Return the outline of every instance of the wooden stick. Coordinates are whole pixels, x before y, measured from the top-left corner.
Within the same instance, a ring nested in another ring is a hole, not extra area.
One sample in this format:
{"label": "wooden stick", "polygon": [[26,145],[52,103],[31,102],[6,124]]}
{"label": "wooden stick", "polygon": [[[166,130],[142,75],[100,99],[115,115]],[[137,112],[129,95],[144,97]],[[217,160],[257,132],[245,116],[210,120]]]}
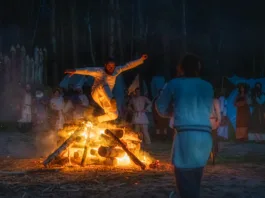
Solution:
{"label": "wooden stick", "polygon": [[111,130],[114,135],[118,138],[122,138],[124,134],[124,131],[121,129],[113,129]]}
{"label": "wooden stick", "polygon": [[88,152],[89,144],[89,142],[90,138],[88,136],[87,139],[85,143],[84,150],[81,162],[81,166],[85,166],[85,164]]}
{"label": "wooden stick", "polygon": [[79,136],[85,129],[85,125],[80,127],[65,141],[65,142],[50,155],[48,157],[43,163],[43,164],[46,168],[54,159],[55,161],[55,158],[59,156],[70,146],[75,142],[77,136]]}
{"label": "wooden stick", "polygon": [[106,134],[113,138],[122,148],[127,154],[130,158],[136,165],[140,166],[142,170],[145,170],[146,166],[146,165],[139,160],[133,153],[129,151],[123,142],[113,134],[110,130],[106,129],[105,131],[105,135]]}

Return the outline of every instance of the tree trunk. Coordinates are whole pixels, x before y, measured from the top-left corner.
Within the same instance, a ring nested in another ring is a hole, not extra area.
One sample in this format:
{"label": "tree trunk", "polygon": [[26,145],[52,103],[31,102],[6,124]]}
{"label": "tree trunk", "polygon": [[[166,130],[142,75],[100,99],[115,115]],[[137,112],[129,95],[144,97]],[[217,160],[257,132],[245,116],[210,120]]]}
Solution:
{"label": "tree trunk", "polygon": [[253,78],[254,78],[258,77],[256,75],[256,64],[255,55],[253,55],[253,59],[252,68],[252,72]]}
{"label": "tree trunk", "polygon": [[61,61],[62,69],[66,69],[64,68],[65,66],[65,36],[64,21],[64,16],[65,16],[61,5],[60,14],[60,24],[61,40],[61,46],[60,44],[61,50]]}
{"label": "tree trunk", "polygon": [[110,0],[109,3],[109,47],[108,56],[110,57],[114,57],[115,49],[115,20],[114,16],[115,10],[114,0]]}
{"label": "tree trunk", "polygon": [[262,65],[261,63],[261,77],[264,77],[265,73],[265,41],[263,41],[264,43],[264,55],[263,53],[264,61]]}
{"label": "tree trunk", "polygon": [[168,32],[171,30],[165,29],[165,32],[162,36],[162,40],[164,56],[163,59],[164,57],[164,66],[163,64],[164,68],[164,75],[167,81],[168,80],[170,79],[170,38],[168,34],[166,32]]}
{"label": "tree trunk", "polygon": [[64,30],[64,26],[62,22],[61,25],[61,63],[63,67],[65,64],[65,55],[64,57],[65,53],[65,41],[64,43],[65,39]]}
{"label": "tree trunk", "polygon": [[[140,42],[141,43],[143,41],[144,37],[144,26],[142,7],[142,1],[140,0],[137,1],[138,10],[138,14],[139,28],[139,36],[138,34]],[[141,44],[140,47],[142,47]]]}
{"label": "tree trunk", "polygon": [[53,70],[53,83],[54,85],[58,84],[58,69],[56,57],[56,26],[56,7],[55,0],[52,0],[52,9],[51,26],[51,31],[52,53],[52,58],[53,62],[52,64]]}
{"label": "tree trunk", "polygon": [[[143,15],[142,6],[142,2],[143,1],[139,0],[137,2],[137,12],[139,24],[139,29],[137,37],[138,37],[138,48],[136,53],[137,57],[138,58],[142,52],[143,48],[143,44],[145,41],[144,34],[145,36]],[[140,89],[142,96],[144,93],[144,89],[143,82],[144,78],[143,71],[144,70],[140,69],[139,76]]]}
{"label": "tree trunk", "polygon": [[94,54],[93,44],[92,35],[91,27],[90,18],[90,14],[88,11],[87,22],[89,37],[89,39],[90,53],[93,65],[96,66],[96,62]]}
{"label": "tree trunk", "polygon": [[185,54],[187,51],[187,38],[186,23],[186,0],[182,0],[182,33],[183,39],[182,37],[183,53]]}
{"label": "tree trunk", "polygon": [[222,44],[223,46],[222,39],[222,35],[220,32],[220,37],[218,46],[217,57],[216,62],[217,68],[219,69],[219,73],[222,77],[223,74],[222,69],[220,63],[221,56]]}
{"label": "tree trunk", "polygon": [[131,61],[134,57],[133,58],[134,44],[134,25],[135,21],[134,23],[135,19],[134,21],[135,17],[135,9],[134,11],[135,7],[133,2],[132,4],[132,8],[131,19],[131,57],[130,55]]}
{"label": "tree trunk", "polygon": [[104,0],[101,0],[101,52],[102,54],[101,57],[103,63],[105,59],[106,49],[105,51],[106,46],[105,41],[105,7]]}
{"label": "tree trunk", "polygon": [[117,24],[118,38],[119,42],[120,58],[120,63],[123,63],[124,61],[124,54],[123,47],[122,34],[121,25],[122,27],[121,20],[121,15],[120,4],[119,0],[116,0],[116,6],[117,16],[116,14],[117,18],[116,16],[117,20]]}
{"label": "tree trunk", "polygon": [[72,37],[72,41],[73,57],[73,64],[74,68],[76,68],[78,64],[77,55],[77,39],[76,35],[77,37],[76,22],[76,1],[72,1],[71,10],[71,21]]}

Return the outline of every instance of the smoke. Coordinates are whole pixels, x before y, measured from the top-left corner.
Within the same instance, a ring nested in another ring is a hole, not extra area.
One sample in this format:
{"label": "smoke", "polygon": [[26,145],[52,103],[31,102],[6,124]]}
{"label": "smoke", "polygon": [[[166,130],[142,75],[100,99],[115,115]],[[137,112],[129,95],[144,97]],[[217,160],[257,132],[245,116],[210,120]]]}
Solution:
{"label": "smoke", "polygon": [[38,126],[38,128],[36,131],[35,145],[36,149],[36,157],[46,157],[51,153],[57,148],[57,137],[58,139],[57,131],[55,130],[45,130],[45,128],[41,126]]}
{"label": "smoke", "polygon": [[5,121],[13,121],[19,119],[20,115],[20,111],[18,107],[21,104],[22,100],[23,89],[20,84],[16,83],[8,83],[10,84],[5,84],[5,86],[2,86],[1,91],[1,97],[0,95],[1,102],[1,106],[0,119],[2,122]]}

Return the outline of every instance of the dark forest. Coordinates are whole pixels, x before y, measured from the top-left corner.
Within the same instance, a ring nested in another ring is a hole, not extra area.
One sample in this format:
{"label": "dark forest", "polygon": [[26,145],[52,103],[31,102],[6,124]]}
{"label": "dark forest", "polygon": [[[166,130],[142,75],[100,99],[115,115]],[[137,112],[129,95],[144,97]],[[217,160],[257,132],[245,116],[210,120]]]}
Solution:
{"label": "dark forest", "polygon": [[[124,0],[75,1],[65,0],[26,0],[22,1],[14,0],[2,1],[0,16],[0,51],[7,54],[11,45],[22,44],[30,51],[36,46],[47,47],[49,56],[48,74],[54,78],[49,78],[49,84],[57,84],[63,76],[63,71],[67,68],[73,68],[86,66],[101,66],[107,57],[114,56],[118,64],[122,64],[139,56],[143,53],[148,53],[149,59],[143,67],[136,69],[133,73],[138,73],[148,81],[155,75],[164,75],[168,80],[176,75],[175,68],[181,56],[186,52],[195,53],[203,58],[205,66],[205,77],[219,87],[222,76],[231,76],[235,74],[244,77],[259,77],[264,76],[265,62],[265,30],[263,5],[262,1],[243,1],[235,0],[229,3],[225,1],[167,0],[162,1],[152,0]],[[125,73],[129,83],[133,77]]]}

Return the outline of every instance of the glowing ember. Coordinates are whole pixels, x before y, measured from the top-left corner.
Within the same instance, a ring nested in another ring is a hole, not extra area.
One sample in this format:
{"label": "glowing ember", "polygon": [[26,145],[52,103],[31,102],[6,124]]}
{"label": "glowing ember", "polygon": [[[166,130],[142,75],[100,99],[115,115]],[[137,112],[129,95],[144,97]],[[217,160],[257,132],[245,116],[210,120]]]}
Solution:
{"label": "glowing ember", "polygon": [[130,165],[131,161],[128,155],[126,153],[123,157],[119,158],[117,158],[118,162],[118,165]]}

